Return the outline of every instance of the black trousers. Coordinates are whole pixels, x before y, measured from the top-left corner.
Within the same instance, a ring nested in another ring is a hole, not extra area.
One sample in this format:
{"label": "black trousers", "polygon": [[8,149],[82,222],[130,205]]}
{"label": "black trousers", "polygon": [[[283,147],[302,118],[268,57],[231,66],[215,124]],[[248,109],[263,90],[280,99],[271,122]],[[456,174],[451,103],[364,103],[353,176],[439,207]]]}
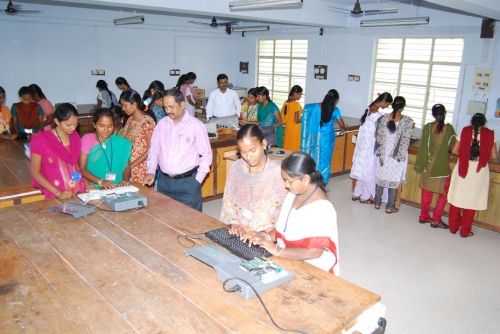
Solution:
{"label": "black trousers", "polygon": [[[395,208],[395,204],[397,191],[397,188],[388,188],[388,197],[387,208]],[[382,196],[384,188],[385,187],[379,186],[377,183],[375,193],[374,204],[376,204],[380,205],[382,201]]]}
{"label": "black trousers", "polygon": [[201,212],[202,209],[201,184],[195,179],[196,173],[188,177],[177,179],[171,178],[160,172],[158,175],[157,191],[189,206]]}

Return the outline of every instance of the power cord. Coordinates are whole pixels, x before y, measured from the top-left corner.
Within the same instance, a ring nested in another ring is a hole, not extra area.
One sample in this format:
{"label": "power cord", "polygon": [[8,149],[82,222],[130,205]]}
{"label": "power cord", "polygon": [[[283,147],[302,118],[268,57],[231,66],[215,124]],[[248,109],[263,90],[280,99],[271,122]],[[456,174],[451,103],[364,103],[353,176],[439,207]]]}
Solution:
{"label": "power cord", "polygon": [[141,206],[136,208],[123,210],[121,211],[117,211],[110,209],[104,209],[98,206],[96,206],[96,209],[100,211],[109,212],[126,213],[135,212],[141,210],[146,207],[143,205]]}
{"label": "power cord", "polygon": [[243,279],[236,277],[232,277],[227,279],[222,283],[223,290],[226,292],[237,292],[241,290],[241,287],[238,285],[233,286],[232,288],[228,289],[226,287],[227,282],[231,281],[232,280],[238,280],[249,286],[255,294],[259,300],[261,304],[274,326],[278,328],[280,330],[286,332],[290,332],[303,334],[307,334],[307,332],[303,330],[299,329],[286,329],[278,325],[273,318],[265,304],[260,295],[252,285],[252,284]]}
{"label": "power cord", "polygon": [[[193,240],[202,240],[202,238],[198,238],[194,236],[200,235],[204,235],[206,233],[204,232],[198,232],[200,233],[184,234],[178,234],[176,238],[177,241],[179,245],[180,245],[184,248],[190,248],[195,246],[196,244],[197,243]],[[184,238],[190,242],[191,242],[191,245],[187,246],[180,241],[181,238]]]}
{"label": "power cord", "polygon": [[214,173],[217,169],[221,161],[221,157],[218,151],[216,150],[215,150],[217,154],[217,159],[215,167],[207,173],[207,175],[210,174]]}

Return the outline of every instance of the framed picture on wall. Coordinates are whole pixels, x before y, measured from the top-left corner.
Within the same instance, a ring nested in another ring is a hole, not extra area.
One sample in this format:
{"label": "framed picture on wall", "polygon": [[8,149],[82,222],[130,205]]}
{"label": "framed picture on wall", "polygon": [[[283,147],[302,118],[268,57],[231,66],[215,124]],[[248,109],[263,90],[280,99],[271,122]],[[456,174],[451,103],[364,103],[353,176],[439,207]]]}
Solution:
{"label": "framed picture on wall", "polygon": [[244,74],[248,74],[249,66],[249,62],[240,62],[240,73]]}

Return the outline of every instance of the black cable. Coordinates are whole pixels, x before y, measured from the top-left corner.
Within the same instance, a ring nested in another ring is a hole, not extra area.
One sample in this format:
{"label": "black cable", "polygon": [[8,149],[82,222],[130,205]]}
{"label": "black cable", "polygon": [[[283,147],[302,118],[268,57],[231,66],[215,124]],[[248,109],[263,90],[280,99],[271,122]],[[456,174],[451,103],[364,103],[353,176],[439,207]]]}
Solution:
{"label": "black cable", "polygon": [[[199,235],[203,235],[206,233],[204,232],[198,232],[200,233],[186,234],[178,234],[176,238],[177,241],[179,245],[180,245],[184,248],[190,248],[195,246],[196,244],[196,242],[191,239],[200,240],[202,240],[202,238],[197,238],[193,236]],[[179,240],[183,237],[192,243],[190,246],[183,245],[181,241]]]}
{"label": "black cable", "polygon": [[96,206],[96,209],[101,211],[108,212],[126,213],[134,212],[144,209],[142,208],[146,208],[145,207],[144,205],[136,208],[119,211],[117,211],[110,209],[105,209],[101,208],[98,206]]}
{"label": "black cable", "polygon": [[278,325],[273,318],[265,304],[260,295],[256,290],[250,283],[243,279],[236,277],[232,277],[227,279],[222,283],[223,290],[227,292],[235,292],[241,290],[241,289],[242,288],[237,285],[230,289],[226,289],[226,283],[231,280],[238,280],[244,283],[250,287],[255,294],[259,300],[262,306],[266,312],[272,323],[280,330],[286,332],[291,332],[303,334],[307,334],[307,332],[303,330],[299,329],[286,329]]}
{"label": "black cable", "polygon": [[217,169],[221,161],[221,158],[219,152],[216,150],[215,150],[217,154],[217,159],[215,167],[207,173],[207,175],[210,174],[214,173]]}

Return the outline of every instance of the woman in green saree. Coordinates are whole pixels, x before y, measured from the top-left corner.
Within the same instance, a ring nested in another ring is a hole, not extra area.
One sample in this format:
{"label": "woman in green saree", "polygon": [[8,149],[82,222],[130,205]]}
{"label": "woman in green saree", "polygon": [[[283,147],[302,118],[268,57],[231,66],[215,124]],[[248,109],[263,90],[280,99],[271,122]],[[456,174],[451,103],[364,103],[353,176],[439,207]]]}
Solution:
{"label": "woman in green saree", "polygon": [[102,108],[95,111],[93,119],[95,133],[88,133],[82,137],[81,146],[81,153],[79,162],[80,168],[85,179],[93,186],[99,189],[110,189],[119,186],[127,185],[130,177],[130,168],[129,164],[132,146],[131,142],[124,137],[114,134],[113,112],[110,109]]}

